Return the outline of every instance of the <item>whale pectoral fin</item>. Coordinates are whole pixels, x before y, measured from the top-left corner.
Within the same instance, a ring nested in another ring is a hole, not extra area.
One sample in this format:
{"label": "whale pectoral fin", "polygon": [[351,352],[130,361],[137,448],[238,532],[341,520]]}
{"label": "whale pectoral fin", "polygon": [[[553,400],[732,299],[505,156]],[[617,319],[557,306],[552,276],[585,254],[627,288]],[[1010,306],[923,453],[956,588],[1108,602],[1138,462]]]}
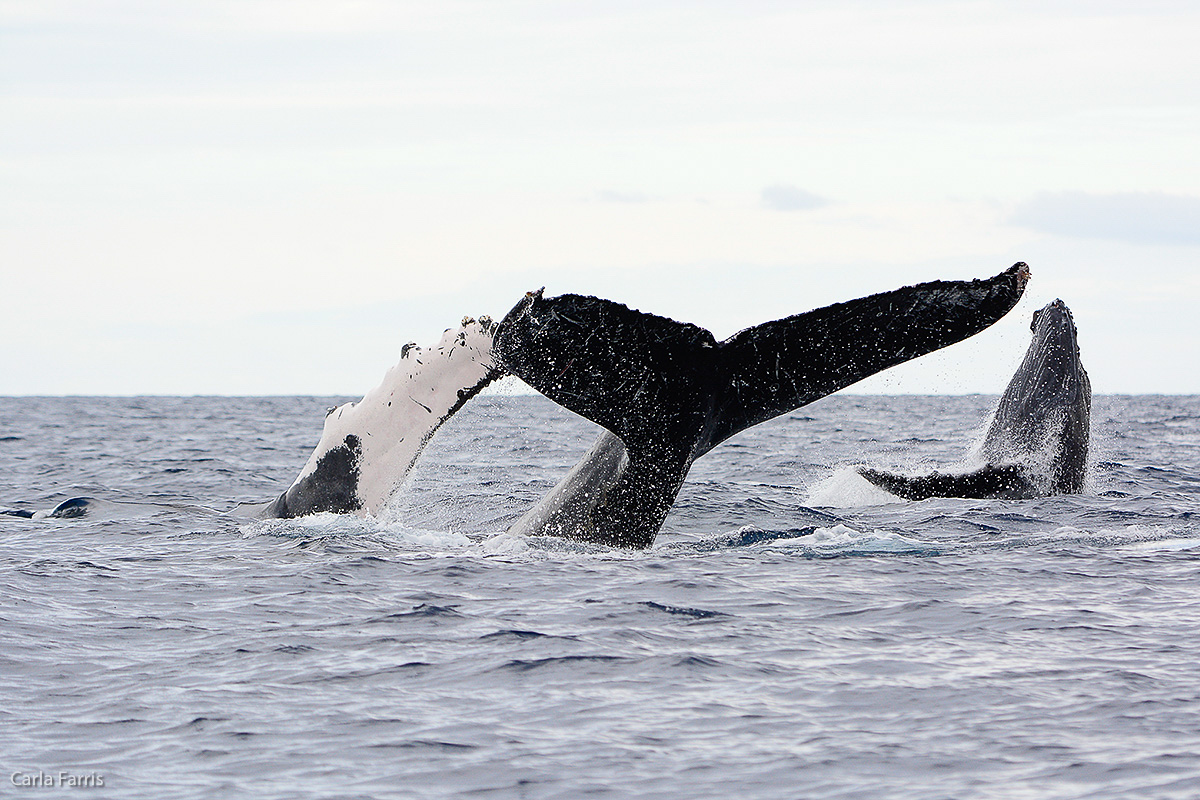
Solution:
{"label": "whale pectoral fin", "polygon": [[617,434],[627,446],[636,449],[642,438],[671,436],[666,427],[695,428],[707,412],[716,340],[707,329],[635,310],[609,300],[570,294],[545,299],[540,291],[528,294],[501,322],[496,337],[496,355],[505,369],[557,403]]}
{"label": "whale pectoral fin", "polygon": [[858,473],[873,484],[899,497],[916,500],[938,497],[981,499],[1026,499],[1037,496],[1037,490],[1024,470],[1015,465],[1001,466],[989,465],[973,472],[958,474],[944,474],[936,472],[924,476],[910,477],[863,467],[858,468]]}
{"label": "whale pectoral fin", "polygon": [[1028,266],[1020,262],[999,275],[985,280],[928,282],[833,305],[744,330],[718,345],[720,372],[715,424],[708,440],[702,444],[701,453],[739,431],[826,396],[882,370],[949,345],[980,332],[1004,316],[1019,301],[1029,276]]}
{"label": "whale pectoral fin", "polygon": [[869,467],[860,467],[856,470],[861,476],[874,485],[898,497],[913,500],[921,500],[936,496],[948,496],[943,492],[934,491],[937,479],[947,477],[935,472],[931,476],[913,477],[877,470]]}

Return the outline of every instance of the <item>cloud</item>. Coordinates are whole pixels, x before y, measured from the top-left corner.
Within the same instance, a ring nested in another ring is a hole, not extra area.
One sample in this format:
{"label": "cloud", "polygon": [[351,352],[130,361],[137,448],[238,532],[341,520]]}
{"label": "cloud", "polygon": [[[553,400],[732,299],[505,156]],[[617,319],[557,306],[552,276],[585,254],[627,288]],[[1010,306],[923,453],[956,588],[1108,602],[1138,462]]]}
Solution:
{"label": "cloud", "polygon": [[643,203],[649,200],[648,196],[639,192],[622,192],[610,190],[601,190],[596,192],[596,199],[602,202],[630,204],[637,203]]}
{"label": "cloud", "polygon": [[1140,244],[1200,244],[1200,197],[1185,196],[1154,192],[1132,192],[1100,195],[1080,192],[1041,193],[1018,207],[1009,222],[1041,232],[1064,236],[1120,240]]}
{"label": "cloud", "polygon": [[763,189],[761,193],[762,205],[768,208],[779,211],[791,211],[813,209],[829,205],[826,199],[788,184],[774,184]]}

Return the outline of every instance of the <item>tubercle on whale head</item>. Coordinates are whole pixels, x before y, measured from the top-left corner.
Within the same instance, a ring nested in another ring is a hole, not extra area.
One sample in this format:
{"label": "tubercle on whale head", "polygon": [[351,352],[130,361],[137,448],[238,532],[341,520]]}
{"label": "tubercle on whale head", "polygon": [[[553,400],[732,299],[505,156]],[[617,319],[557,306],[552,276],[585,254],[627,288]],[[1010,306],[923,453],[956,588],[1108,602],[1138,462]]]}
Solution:
{"label": "tubercle on whale head", "polygon": [[1057,299],[1034,312],[1030,325],[1033,342],[1032,346],[1045,353],[1068,353],[1078,361],[1080,353],[1078,334],[1070,308],[1061,299]]}
{"label": "tubercle on whale head", "polygon": [[1075,331],[1073,316],[1068,306],[1060,298],[1055,300],[1034,311],[1030,325],[1031,331],[1037,332],[1040,323],[1045,321],[1047,325],[1055,325],[1065,328],[1069,327],[1071,331]]}

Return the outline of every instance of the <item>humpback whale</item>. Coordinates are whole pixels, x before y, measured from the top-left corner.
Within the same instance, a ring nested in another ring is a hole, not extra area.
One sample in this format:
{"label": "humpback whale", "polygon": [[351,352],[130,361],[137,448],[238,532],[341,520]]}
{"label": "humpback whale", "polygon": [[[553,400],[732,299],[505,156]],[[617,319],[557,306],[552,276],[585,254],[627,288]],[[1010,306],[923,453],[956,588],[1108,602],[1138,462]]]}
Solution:
{"label": "humpback whale", "polygon": [[819,399],[882,370],[973,336],[1004,316],[1017,303],[1031,274],[1023,261],[989,280],[928,282],[833,305],[749,328],[719,343],[704,328],[628,308],[610,300],[569,294],[545,299],[541,290],[527,294],[500,323],[495,339],[497,365],[561,405],[607,429],[583,460],[536,506],[514,525],[515,532],[545,532],[612,546],[642,549],[651,546],[694,460],[737,432]]}
{"label": "humpback whale", "polygon": [[863,467],[857,471],[870,482],[897,496],[915,500],[936,497],[1019,499],[1081,492],[1085,483],[1089,444],[1091,391],[1089,378],[1080,360],[1076,328],[1069,308],[1060,298],[1035,312],[1031,323],[1032,339],[1024,358],[998,402],[977,454],[985,466],[959,475],[934,472],[930,475],[911,477]]}

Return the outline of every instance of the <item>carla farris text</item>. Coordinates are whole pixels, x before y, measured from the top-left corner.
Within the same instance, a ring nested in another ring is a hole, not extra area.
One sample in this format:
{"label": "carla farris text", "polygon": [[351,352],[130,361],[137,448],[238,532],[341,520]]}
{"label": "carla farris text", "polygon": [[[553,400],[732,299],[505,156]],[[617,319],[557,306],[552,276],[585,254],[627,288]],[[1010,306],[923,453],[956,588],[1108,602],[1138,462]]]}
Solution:
{"label": "carla farris text", "polygon": [[104,786],[104,777],[96,772],[79,774],[63,771],[55,773],[46,773],[39,770],[35,772],[27,772],[17,771],[10,774],[10,781],[13,786],[28,788],[39,787],[99,788]]}

